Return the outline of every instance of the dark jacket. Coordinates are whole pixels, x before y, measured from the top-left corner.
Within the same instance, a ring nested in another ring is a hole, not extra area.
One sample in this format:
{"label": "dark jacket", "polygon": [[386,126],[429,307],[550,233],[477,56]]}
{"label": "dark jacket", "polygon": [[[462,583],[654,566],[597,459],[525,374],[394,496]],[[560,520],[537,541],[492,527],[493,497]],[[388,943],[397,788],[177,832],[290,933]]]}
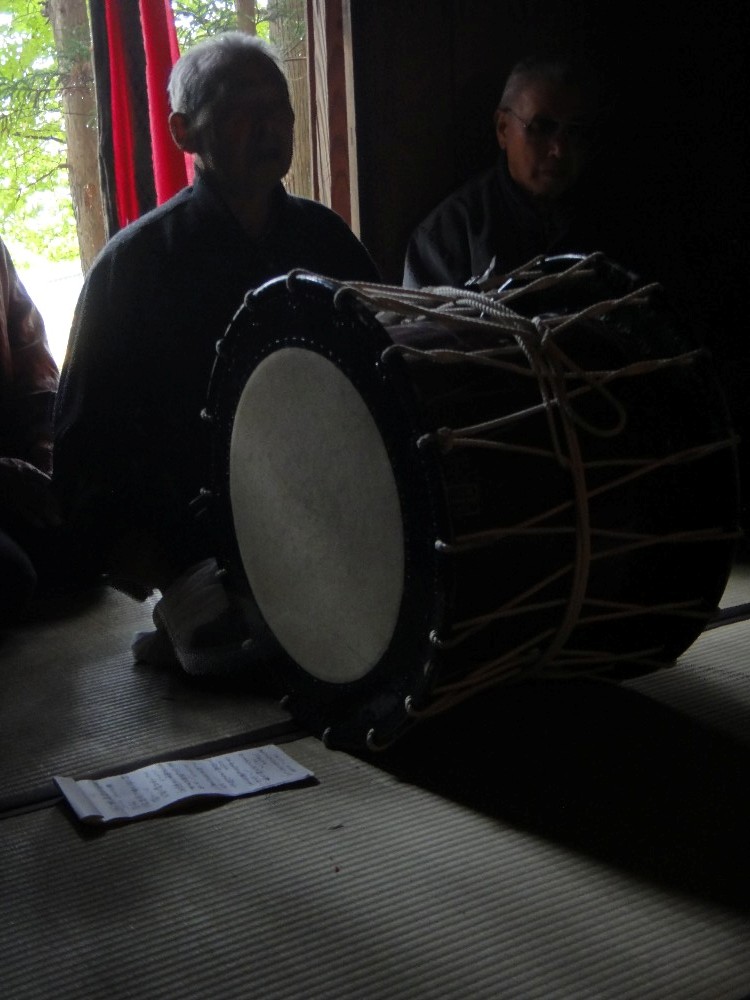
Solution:
{"label": "dark jacket", "polygon": [[217,345],[247,292],[271,278],[300,267],[341,280],[379,280],[371,258],[340,217],[318,203],[289,196],[279,184],[271,223],[261,241],[252,241],[206,181],[198,175],[195,184],[117,234],[103,250],[87,275],[77,307],[55,412],[56,486],[65,511],[91,547],[103,548],[133,527],[153,534],[184,563],[205,556],[202,538],[193,551],[193,526],[188,505],[206,482],[210,441],[201,417]]}
{"label": "dark jacket", "polygon": [[462,288],[470,278],[484,274],[494,261],[493,273],[503,274],[524,264],[539,254],[552,254],[566,252],[590,252],[601,249],[589,218],[584,221],[574,196],[560,200],[550,212],[542,213],[534,202],[510,177],[505,157],[502,153],[495,166],[473,178],[439,204],[414,231],[407,248],[403,284],[411,288],[443,285]]}

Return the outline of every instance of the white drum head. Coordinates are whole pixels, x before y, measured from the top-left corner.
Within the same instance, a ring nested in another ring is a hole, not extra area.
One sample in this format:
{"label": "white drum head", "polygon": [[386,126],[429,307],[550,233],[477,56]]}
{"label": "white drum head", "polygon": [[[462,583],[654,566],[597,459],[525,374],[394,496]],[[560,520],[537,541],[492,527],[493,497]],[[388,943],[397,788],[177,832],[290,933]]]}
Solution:
{"label": "white drum head", "polygon": [[396,627],[404,589],[404,533],[400,500],[392,466],[375,420],[355,386],[334,362],[311,350],[288,346],[268,356],[253,370],[241,394],[235,414],[230,447],[229,483],[233,522],[244,570],[262,615],[282,646],[304,671],[325,682],[345,683],[361,679],[378,663],[388,647]]}

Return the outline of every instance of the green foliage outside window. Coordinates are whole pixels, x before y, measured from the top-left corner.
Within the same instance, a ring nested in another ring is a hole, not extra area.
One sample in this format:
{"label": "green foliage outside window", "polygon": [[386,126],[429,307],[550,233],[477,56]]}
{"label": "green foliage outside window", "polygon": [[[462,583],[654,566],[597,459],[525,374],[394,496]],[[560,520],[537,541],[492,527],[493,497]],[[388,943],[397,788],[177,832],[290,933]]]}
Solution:
{"label": "green foliage outside window", "polygon": [[12,243],[16,254],[19,246],[52,260],[74,259],[78,254],[74,215],[68,184],[65,135],[56,59],[51,26],[44,16],[38,0],[0,0],[0,233],[7,242]]}

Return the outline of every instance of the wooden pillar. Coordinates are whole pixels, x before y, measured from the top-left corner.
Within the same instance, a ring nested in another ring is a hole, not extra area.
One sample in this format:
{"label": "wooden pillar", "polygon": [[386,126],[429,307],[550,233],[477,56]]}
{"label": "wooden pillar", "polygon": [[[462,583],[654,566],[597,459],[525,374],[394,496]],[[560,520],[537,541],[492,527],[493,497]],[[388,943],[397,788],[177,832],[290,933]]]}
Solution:
{"label": "wooden pillar", "polygon": [[311,112],[314,160],[314,197],[335,210],[357,233],[359,226],[356,168],[356,146],[349,0],[308,0],[308,55],[310,67]]}
{"label": "wooden pillar", "polygon": [[310,125],[311,118],[310,111],[306,17],[306,0],[277,0],[268,5],[269,39],[281,56],[288,84],[290,99],[295,117],[295,138],[293,159],[285,181],[286,188],[293,194],[309,198],[313,196],[313,176]]}

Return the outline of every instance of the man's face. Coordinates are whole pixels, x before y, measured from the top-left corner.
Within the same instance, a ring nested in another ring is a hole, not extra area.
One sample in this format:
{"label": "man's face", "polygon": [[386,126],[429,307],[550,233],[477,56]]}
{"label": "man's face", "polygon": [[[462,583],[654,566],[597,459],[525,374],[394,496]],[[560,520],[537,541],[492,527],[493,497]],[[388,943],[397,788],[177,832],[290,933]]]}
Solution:
{"label": "man's face", "polygon": [[246,197],[258,193],[265,193],[279,182],[289,170],[293,149],[294,117],[285,80],[273,62],[263,55],[251,55],[242,66],[237,67],[211,103],[199,113],[193,128],[194,146],[198,165],[214,177],[227,194],[236,197]]}
{"label": "man's face", "polygon": [[496,112],[495,120],[497,140],[501,148],[505,150],[510,174],[514,181],[531,196],[544,200],[555,200],[571,187],[578,177],[584,164],[586,149],[584,125],[585,108],[582,94],[578,87],[560,87],[552,82],[538,81],[528,84],[512,102],[512,106]]}

